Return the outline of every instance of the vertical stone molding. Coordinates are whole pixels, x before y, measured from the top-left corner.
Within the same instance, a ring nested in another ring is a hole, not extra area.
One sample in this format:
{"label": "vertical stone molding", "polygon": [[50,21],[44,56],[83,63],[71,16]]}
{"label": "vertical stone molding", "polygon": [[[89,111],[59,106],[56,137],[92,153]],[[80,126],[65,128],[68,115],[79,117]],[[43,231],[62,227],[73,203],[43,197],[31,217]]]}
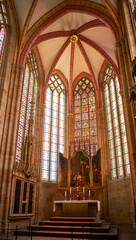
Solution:
{"label": "vertical stone molding", "polygon": [[23,66],[18,65],[13,63],[11,66],[10,79],[10,81],[7,99],[6,110],[6,114],[4,123],[2,137],[1,152],[0,177],[1,175],[0,183],[1,181],[0,190],[0,213],[1,211],[0,217],[0,221],[7,221],[8,219],[8,212],[10,196],[11,184],[13,165],[15,159],[16,137],[17,125],[18,119],[19,99],[22,83],[22,78],[24,69]]}
{"label": "vertical stone molding", "polygon": [[41,181],[42,165],[42,161],[43,143],[43,138],[44,124],[44,120],[45,104],[43,104],[38,101],[36,106],[37,112],[36,116],[35,129],[35,141],[34,158],[34,163],[37,170],[37,178],[36,189],[35,212],[35,221],[37,221],[40,213],[40,189],[42,192],[41,185]]}
{"label": "vertical stone molding", "polygon": [[130,53],[131,57],[131,61],[133,60],[136,55],[136,45],[135,38],[133,30],[132,22],[131,20],[130,13],[128,5],[129,4],[125,1],[123,1],[123,6],[125,18],[126,26],[127,30],[127,34],[129,45]]}
{"label": "vertical stone molding", "polygon": [[[136,157],[136,143],[134,121],[133,111],[132,107],[130,103],[129,94],[129,88],[132,84],[132,77],[130,73],[130,71],[129,64],[127,67],[128,58],[126,49],[125,38],[121,38],[121,40],[116,44],[119,58],[120,67],[122,76],[123,88],[123,104],[125,120],[126,126],[128,126],[126,129],[127,133],[128,145],[129,151],[129,155],[131,172],[131,176],[133,192],[134,200],[134,205],[135,209],[134,216],[136,216],[136,165],[135,161]],[[128,70],[129,68],[129,72]]]}

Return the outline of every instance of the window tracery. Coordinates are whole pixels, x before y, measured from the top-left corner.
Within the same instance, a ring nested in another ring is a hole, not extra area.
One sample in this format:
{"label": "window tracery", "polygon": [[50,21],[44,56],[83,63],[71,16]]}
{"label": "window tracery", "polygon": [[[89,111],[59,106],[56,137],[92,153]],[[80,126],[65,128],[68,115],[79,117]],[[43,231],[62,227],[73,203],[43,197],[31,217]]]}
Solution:
{"label": "window tracery", "polygon": [[110,156],[111,164],[111,169],[112,179],[122,178],[123,177],[128,176],[130,175],[130,171],[129,160],[127,143],[126,132],[124,116],[122,103],[122,99],[120,93],[119,81],[112,68],[113,67],[108,67],[105,72],[104,80],[103,84],[104,88],[104,97],[106,114],[107,120],[107,124],[109,143]]}
{"label": "window tracery", "polygon": [[6,30],[8,21],[7,16],[6,10],[5,3],[5,2],[1,0],[0,3],[0,63],[1,65],[4,50],[6,38],[7,32],[7,28]]}
{"label": "window tracery", "polygon": [[32,135],[34,135],[34,126],[36,107],[37,85],[38,71],[37,66],[34,55],[32,51],[30,51],[27,57],[25,69],[24,80],[22,88],[22,95],[20,101],[20,114],[19,118],[18,137],[17,142],[16,157],[16,161],[18,161],[23,160],[24,148],[26,138],[28,135],[29,130],[30,126],[30,117],[32,118],[33,122],[33,128]]}
{"label": "window tracery", "polygon": [[[85,149],[88,154],[92,156],[96,153],[97,149],[97,135],[96,114],[96,107],[95,92],[94,87],[92,83],[88,78],[84,77],[77,83],[77,84],[74,90],[74,104],[75,124],[75,144],[78,145],[80,141],[80,149]],[[83,144],[87,145],[84,147],[81,145]]]}
{"label": "window tracery", "polygon": [[58,180],[58,154],[59,152],[63,154],[65,153],[65,89],[63,84],[60,78],[57,74],[55,74],[51,76],[46,93],[45,102],[45,108],[44,127],[43,148],[42,170],[42,180],[48,181],[55,182]]}

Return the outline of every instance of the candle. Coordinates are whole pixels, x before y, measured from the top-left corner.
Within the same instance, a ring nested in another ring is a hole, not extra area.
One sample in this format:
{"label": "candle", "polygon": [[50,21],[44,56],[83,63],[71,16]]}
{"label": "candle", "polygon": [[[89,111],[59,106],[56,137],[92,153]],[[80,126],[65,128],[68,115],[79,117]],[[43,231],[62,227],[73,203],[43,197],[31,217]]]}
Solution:
{"label": "candle", "polygon": [[89,191],[89,201],[90,199],[90,189]]}
{"label": "candle", "polygon": [[83,194],[85,194],[85,187],[83,187]]}
{"label": "candle", "polygon": [[67,194],[65,190],[65,198]]}
{"label": "candle", "polygon": [[71,186],[70,188],[70,195],[71,193]]}

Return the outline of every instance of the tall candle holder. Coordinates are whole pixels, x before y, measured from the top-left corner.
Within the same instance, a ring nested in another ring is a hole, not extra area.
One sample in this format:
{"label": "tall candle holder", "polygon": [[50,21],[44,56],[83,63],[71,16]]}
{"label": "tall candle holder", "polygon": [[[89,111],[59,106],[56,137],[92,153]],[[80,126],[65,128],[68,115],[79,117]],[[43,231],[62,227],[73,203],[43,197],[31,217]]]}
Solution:
{"label": "tall candle holder", "polygon": [[90,189],[89,191],[89,201],[90,199]]}
{"label": "tall candle holder", "polygon": [[71,186],[70,188],[70,201],[71,199]]}
{"label": "tall candle holder", "polygon": [[83,200],[85,200],[85,187],[83,187]]}

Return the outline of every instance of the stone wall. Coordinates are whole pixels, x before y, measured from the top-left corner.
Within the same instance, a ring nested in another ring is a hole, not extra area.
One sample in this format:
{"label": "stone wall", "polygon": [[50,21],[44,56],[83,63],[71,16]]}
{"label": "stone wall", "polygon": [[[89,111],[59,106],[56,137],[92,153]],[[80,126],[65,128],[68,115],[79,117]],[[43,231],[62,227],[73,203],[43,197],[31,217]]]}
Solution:
{"label": "stone wall", "polygon": [[121,224],[119,223],[129,224],[133,223],[134,219],[134,205],[131,181],[131,178],[122,178],[124,179],[119,179],[115,181],[111,181],[108,185],[108,192],[109,208],[109,212],[110,220],[112,224]]}
{"label": "stone wall", "polygon": [[58,190],[58,184],[49,183],[41,182],[39,200],[39,213],[38,220],[43,220],[48,219],[54,215],[53,210],[53,201],[58,200],[64,200],[64,191]]}

